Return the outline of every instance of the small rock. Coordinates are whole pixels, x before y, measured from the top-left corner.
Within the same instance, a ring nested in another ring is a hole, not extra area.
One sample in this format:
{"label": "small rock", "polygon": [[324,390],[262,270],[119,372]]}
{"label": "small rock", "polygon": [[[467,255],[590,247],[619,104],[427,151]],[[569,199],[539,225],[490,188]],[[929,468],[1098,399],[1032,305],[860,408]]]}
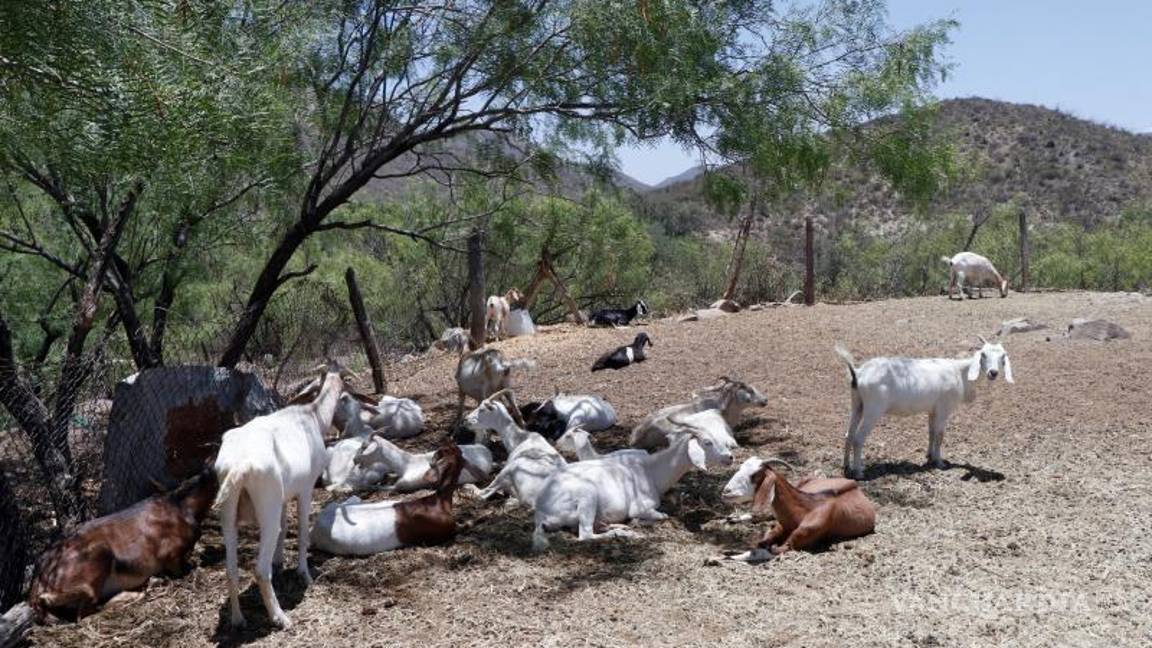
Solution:
{"label": "small rock", "polygon": [[699,317],[697,313],[691,313],[680,317],[676,319],[678,323],[691,322],[698,321]]}
{"label": "small rock", "polygon": [[721,566],[721,559],[714,557],[709,557],[704,560],[704,566]]}
{"label": "small rock", "polygon": [[715,309],[730,313],[740,312],[741,308],[740,304],[732,300],[727,300],[723,299],[715,302],[710,306],[711,309]]}
{"label": "small rock", "polygon": [[750,311],[761,311],[765,309],[764,305],[759,303],[751,305],[748,309]]}
{"label": "small rock", "polygon": [[385,608],[385,609],[394,607],[397,603],[396,600],[390,597],[387,597],[380,602],[381,607]]}
{"label": "small rock", "polygon": [[363,607],[360,613],[364,616],[372,616],[376,615],[377,611],[375,608],[369,607]]}
{"label": "small rock", "polygon": [[722,310],[709,308],[710,309],[702,309],[697,311],[696,315],[699,320],[710,320],[725,317],[728,313]]}
{"label": "small rock", "polygon": [[997,335],[1004,335],[1014,333],[1022,333],[1049,328],[1047,324],[1033,321],[1026,317],[1021,317],[1003,321]]}

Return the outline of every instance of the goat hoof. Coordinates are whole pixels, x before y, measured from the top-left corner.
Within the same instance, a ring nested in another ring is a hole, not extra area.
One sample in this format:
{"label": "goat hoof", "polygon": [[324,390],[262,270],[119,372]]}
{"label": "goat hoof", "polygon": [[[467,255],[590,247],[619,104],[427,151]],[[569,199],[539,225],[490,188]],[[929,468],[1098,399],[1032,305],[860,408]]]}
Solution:
{"label": "goat hoof", "polygon": [[231,626],[235,629],[241,629],[247,627],[247,622],[245,617],[241,614],[233,614],[231,618]]}
{"label": "goat hoof", "polygon": [[307,569],[298,570],[299,576],[306,586],[311,586],[313,583],[313,578],[310,573]]}
{"label": "goat hoof", "polygon": [[286,614],[282,612],[273,617],[272,622],[281,629],[284,630],[291,629],[292,623]]}

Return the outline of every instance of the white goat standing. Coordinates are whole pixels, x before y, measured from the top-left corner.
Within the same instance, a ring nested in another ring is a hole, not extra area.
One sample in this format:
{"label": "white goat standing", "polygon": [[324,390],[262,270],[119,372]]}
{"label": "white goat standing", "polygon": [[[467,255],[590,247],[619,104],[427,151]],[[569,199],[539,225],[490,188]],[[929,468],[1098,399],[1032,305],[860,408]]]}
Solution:
{"label": "white goat standing", "polygon": [[271,580],[273,564],[282,564],[287,504],[292,498],[297,501],[298,529],[298,572],[306,584],[312,581],[308,566],[309,523],[313,487],[329,461],[322,436],[331,424],[344,384],[340,372],[328,371],[323,376],[318,394],[312,402],[289,406],[269,415],[259,417],[224,434],[215,464],[220,486],[214,506],[219,511],[225,546],[232,626],[245,625],[238,597],[238,521],[254,518],[261,529],[255,576],[268,616],[278,627],[287,628],[292,624],[279,605]]}
{"label": "white goat standing", "polygon": [[[719,413],[730,428],[739,424],[744,410],[753,406],[766,406],[767,398],[754,387],[746,383],[722,376],[719,383],[694,393],[692,402],[668,406],[646,416],[632,431],[629,445],[640,448],[653,449],[662,445],[669,433],[679,428],[669,420],[674,416],[678,417],[711,410]],[[737,447],[734,438],[730,443],[729,448]]]}
{"label": "white goat standing", "polygon": [[556,471],[564,468],[568,464],[557,450],[540,434],[527,431],[519,427],[502,403],[498,402],[494,396],[483,401],[465,420],[466,425],[478,434],[493,430],[497,431],[505,448],[509,454],[505,465],[488,486],[477,495],[484,500],[498,492],[505,492],[522,504],[531,507],[545,481]]}
{"label": "white goat standing", "polygon": [[455,421],[461,420],[465,398],[470,397],[479,402],[511,386],[512,374],[517,371],[534,367],[535,363],[531,360],[523,359],[507,360],[502,352],[496,349],[483,349],[462,355],[457,365],[456,378],[458,389],[458,403]]}
{"label": "white goat standing", "polygon": [[928,460],[933,466],[942,467],[941,449],[945,427],[950,416],[961,403],[970,403],[976,398],[975,383],[982,373],[992,382],[1002,373],[1009,384],[1014,382],[1010,360],[1002,345],[989,342],[980,336],[982,347],[970,357],[958,359],[919,359],[899,357],[875,357],[857,367],[851,354],[838,344],[835,350],[850,371],[852,392],[852,409],[845,440],[843,463],[845,475],[858,479],[863,477],[862,447],[867,437],[881,417],[887,414],[902,416],[927,413],[929,417],[929,439]]}
{"label": "white goat standing", "polygon": [[976,287],[979,295],[982,299],[982,287],[987,283],[993,282],[998,289],[1002,298],[1006,297],[1008,292],[1008,281],[995,268],[989,259],[983,256],[972,252],[962,252],[951,257],[943,256],[941,260],[949,265],[950,269],[949,288],[949,299],[953,297],[955,287],[959,284],[961,291],[961,299],[963,299],[964,285],[966,281],[970,287]]}
{"label": "white goat standing", "polygon": [[[435,452],[417,453],[407,452],[389,441],[381,435],[375,434],[361,440],[354,458],[354,464],[366,470],[382,469],[386,473],[392,473],[399,477],[390,489],[401,492],[408,492],[432,487],[426,478],[431,468]],[[473,483],[485,479],[491,474],[493,463],[491,452],[484,445],[460,445],[459,448],[470,469],[460,472],[458,484]]]}
{"label": "white goat standing", "polygon": [[663,494],[693,467],[705,470],[711,465],[730,465],[734,458],[722,441],[702,430],[685,427],[683,432],[672,435],[669,447],[653,454],[632,453],[573,463],[558,471],[544,484],[535,501],[535,526],[532,546],[538,551],[548,547],[546,532],[568,527],[577,527],[579,541],[613,537],[628,537],[634,534],[626,529],[596,530],[610,524],[635,519],[645,522],[656,522],[666,519],[667,515],[657,510]]}

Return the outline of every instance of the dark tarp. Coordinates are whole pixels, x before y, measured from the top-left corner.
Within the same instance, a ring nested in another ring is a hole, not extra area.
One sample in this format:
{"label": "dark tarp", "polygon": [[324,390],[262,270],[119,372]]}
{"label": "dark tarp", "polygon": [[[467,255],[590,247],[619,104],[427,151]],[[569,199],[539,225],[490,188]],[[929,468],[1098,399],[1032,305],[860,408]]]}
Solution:
{"label": "dark tarp", "polygon": [[99,502],[100,516],[118,511],[156,492],[155,483],[171,484],[195,474],[217,450],[223,433],[260,415],[271,413],[279,407],[276,397],[251,374],[219,367],[181,366],[146,370],[116,385],[104,450],[104,470]]}

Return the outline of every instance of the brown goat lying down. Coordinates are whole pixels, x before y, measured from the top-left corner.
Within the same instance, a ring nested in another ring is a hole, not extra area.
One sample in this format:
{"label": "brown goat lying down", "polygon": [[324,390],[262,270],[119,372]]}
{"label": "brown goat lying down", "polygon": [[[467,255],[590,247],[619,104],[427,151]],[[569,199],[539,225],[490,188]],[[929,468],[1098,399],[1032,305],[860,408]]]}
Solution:
{"label": "brown goat lying down", "polygon": [[755,487],[752,509],[753,514],[765,514],[770,510],[774,513],[776,520],[756,544],[756,548],[769,550],[773,554],[781,554],[794,549],[803,549],[824,541],[844,540],[873,533],[875,525],[875,508],[854,480],[839,478],[804,478],[794,486],[767,464],[773,459],[766,459],[762,467],[750,477]]}
{"label": "brown goat lying down", "polygon": [[187,480],[171,492],[153,496],[121,511],[89,521],[48,548],[39,560],[28,597],[29,603],[41,622],[49,612],[62,617],[79,619],[96,611],[96,607],[119,593],[140,588],[156,575],[184,576],[189,570],[188,558],[201,534],[201,525],[216,495],[218,484],[215,472],[209,469]]}

